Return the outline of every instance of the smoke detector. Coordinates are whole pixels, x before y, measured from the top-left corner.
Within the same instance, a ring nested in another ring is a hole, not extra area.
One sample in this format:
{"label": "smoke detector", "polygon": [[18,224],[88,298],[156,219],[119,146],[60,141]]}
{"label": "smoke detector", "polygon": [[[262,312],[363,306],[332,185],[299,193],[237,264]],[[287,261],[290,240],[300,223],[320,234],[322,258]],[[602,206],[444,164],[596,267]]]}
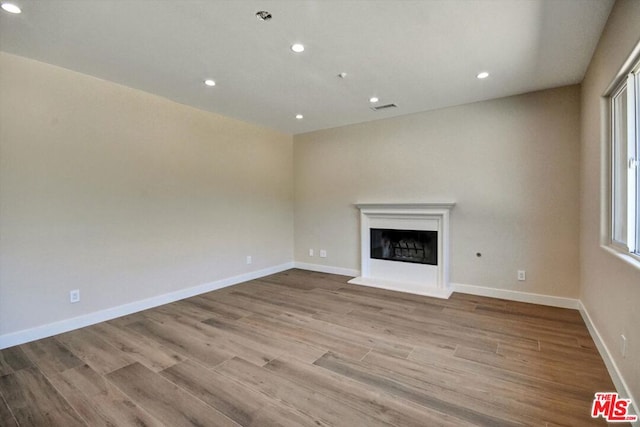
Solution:
{"label": "smoke detector", "polygon": [[255,15],[258,20],[263,21],[267,21],[271,19],[272,17],[271,13],[270,13],[267,11],[257,11]]}

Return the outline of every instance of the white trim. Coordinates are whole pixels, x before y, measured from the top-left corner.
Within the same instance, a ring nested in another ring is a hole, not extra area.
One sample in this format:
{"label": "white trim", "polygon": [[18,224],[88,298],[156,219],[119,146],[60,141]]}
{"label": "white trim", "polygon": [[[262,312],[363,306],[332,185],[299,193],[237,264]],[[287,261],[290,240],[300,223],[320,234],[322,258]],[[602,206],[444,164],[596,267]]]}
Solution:
{"label": "white trim", "polygon": [[508,300],[530,303],[538,304],[556,307],[574,309],[578,309],[580,300],[571,298],[561,297],[510,290],[455,283],[450,283],[453,291],[467,294],[491,297]]}
{"label": "white trim", "polygon": [[601,356],[617,391],[620,396],[627,399],[631,399],[633,414],[640,414],[639,408],[632,394],[610,352],[601,335],[595,326],[586,308],[581,301],[578,301],[578,309]]}
{"label": "white trim", "polygon": [[354,205],[361,210],[369,210],[386,212],[389,210],[399,210],[403,212],[407,210],[415,211],[416,210],[450,210],[454,207],[456,203],[452,201],[448,201],[444,202],[424,203],[358,203]]}
{"label": "white trim", "polygon": [[353,277],[361,275],[359,270],[338,267],[325,265],[314,264],[299,262],[295,262],[293,267],[304,270],[313,271],[327,273],[341,275]]}
{"label": "white trim", "polygon": [[3,335],[0,336],[0,350],[6,348],[59,334],[134,313],[201,294],[287,270],[294,267],[294,262],[289,262],[272,267],[243,274],[160,295],[83,315],[28,329]]}

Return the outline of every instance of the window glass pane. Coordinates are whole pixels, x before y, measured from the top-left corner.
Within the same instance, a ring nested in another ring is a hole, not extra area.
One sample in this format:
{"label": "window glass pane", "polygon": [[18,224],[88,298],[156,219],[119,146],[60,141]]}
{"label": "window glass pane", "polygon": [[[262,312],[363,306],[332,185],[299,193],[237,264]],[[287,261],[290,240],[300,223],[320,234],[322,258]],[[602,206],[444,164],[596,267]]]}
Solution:
{"label": "window glass pane", "polygon": [[612,218],[613,222],[613,240],[626,245],[627,235],[627,123],[627,93],[626,88],[619,92],[612,98],[612,110],[613,154],[612,152],[613,162],[613,198],[612,202],[613,206]]}

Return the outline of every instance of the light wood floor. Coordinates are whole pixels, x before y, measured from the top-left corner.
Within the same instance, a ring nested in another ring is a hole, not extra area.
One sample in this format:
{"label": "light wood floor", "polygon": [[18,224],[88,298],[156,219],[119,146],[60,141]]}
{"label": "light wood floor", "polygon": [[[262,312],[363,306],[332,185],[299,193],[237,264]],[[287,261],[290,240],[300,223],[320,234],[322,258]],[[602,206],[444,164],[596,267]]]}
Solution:
{"label": "light wood floor", "polygon": [[589,416],[594,392],[615,390],[578,311],[457,294],[446,301],[345,284],[344,276],[292,270],[104,323],[0,351],[0,426],[51,426],[219,426],[329,426],[448,426],[487,425],[577,426],[606,424]]}

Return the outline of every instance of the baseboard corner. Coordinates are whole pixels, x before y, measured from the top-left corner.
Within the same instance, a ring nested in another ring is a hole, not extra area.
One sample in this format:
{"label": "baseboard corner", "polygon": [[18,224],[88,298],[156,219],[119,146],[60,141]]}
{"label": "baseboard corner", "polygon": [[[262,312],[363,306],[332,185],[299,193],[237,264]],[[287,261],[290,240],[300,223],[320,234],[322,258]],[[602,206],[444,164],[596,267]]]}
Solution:
{"label": "baseboard corner", "polygon": [[640,416],[640,411],[637,402],[622,375],[609,349],[605,343],[601,335],[595,325],[582,301],[578,299],[578,309],[597,348],[603,360],[616,389],[616,390],[621,397],[631,400],[632,409],[635,414]]}

